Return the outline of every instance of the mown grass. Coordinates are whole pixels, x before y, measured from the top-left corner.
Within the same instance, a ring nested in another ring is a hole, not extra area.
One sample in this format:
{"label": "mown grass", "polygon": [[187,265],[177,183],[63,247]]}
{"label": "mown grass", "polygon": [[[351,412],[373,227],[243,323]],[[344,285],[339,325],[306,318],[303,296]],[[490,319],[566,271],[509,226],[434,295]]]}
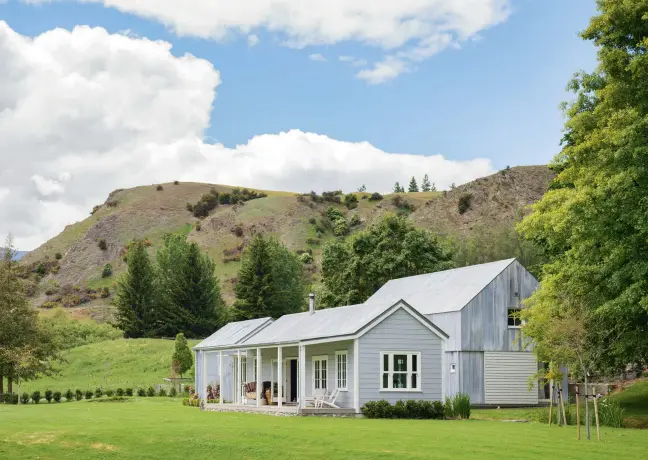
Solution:
{"label": "mown grass", "polygon": [[[166,383],[162,380],[169,376],[171,368],[171,358],[174,346],[174,340],[152,339],[121,339],[101,342],[74,348],[64,353],[65,363],[58,365],[60,371],[58,375],[22,383],[20,391],[30,393],[35,390],[43,392],[47,389],[64,392],[69,389],[93,390],[100,386],[105,389],[148,387],[150,385]],[[194,372],[192,368],[185,376],[193,378]],[[189,340],[189,346],[195,345],[198,340]]]}
{"label": "mown grass", "polygon": [[193,408],[181,406],[179,400],[168,398],[132,398],[127,402],[98,404],[86,401],[66,403],[0,407],[0,459],[40,458],[45,459],[69,458],[174,459],[178,458],[207,459],[348,459],[449,459],[464,458],[497,459],[505,458],[534,459],[547,458],[600,460],[612,458],[636,459],[645,458],[648,439],[642,431],[602,428],[602,441],[576,441],[575,434],[570,430],[533,423],[523,424],[473,420],[468,421],[378,420],[309,417],[276,417],[264,415],[206,412]]}

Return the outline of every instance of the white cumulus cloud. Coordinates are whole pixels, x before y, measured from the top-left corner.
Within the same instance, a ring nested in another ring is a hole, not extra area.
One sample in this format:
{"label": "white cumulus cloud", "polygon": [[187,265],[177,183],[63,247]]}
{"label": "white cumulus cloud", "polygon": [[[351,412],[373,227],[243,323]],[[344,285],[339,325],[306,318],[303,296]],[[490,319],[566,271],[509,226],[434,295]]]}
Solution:
{"label": "white cumulus cloud", "polygon": [[204,133],[209,126],[215,91],[221,82],[219,73],[210,62],[190,55],[172,56],[170,44],[121,34],[110,34],[102,28],[77,27],[71,31],[56,29],[32,38],[21,36],[0,20],[0,232],[0,237],[13,232],[19,249],[32,249],[58,233],[68,224],[86,217],[93,206],[104,201],[109,192],[117,188],[176,180],[234,184],[243,186],[304,192],[329,189],[354,190],[363,183],[372,191],[389,192],[395,179],[405,183],[413,174],[418,177],[427,172],[439,187],[465,182],[492,172],[490,160],[452,161],[440,155],[427,156],[385,152],[366,142],[347,142],[299,130],[254,136],[244,144],[231,148],[206,142]]}
{"label": "white cumulus cloud", "polygon": [[258,45],[260,41],[259,37],[255,34],[250,34],[249,36],[248,34],[247,40],[248,46],[251,47]]}
{"label": "white cumulus cloud", "polygon": [[[331,45],[346,41],[352,41],[383,49],[387,52],[428,58],[453,43],[458,43],[478,37],[479,33],[506,20],[510,13],[510,0],[235,0],[136,0],[75,0],[87,3],[99,3],[121,11],[156,20],[170,27],[179,35],[221,40],[233,34],[247,35],[262,29],[275,34],[288,46],[299,48],[315,45]],[[43,3],[57,0],[22,0],[28,3]]]}
{"label": "white cumulus cloud", "polygon": [[317,53],[314,53],[309,55],[309,59],[313,61],[323,62],[328,60],[321,54]]}

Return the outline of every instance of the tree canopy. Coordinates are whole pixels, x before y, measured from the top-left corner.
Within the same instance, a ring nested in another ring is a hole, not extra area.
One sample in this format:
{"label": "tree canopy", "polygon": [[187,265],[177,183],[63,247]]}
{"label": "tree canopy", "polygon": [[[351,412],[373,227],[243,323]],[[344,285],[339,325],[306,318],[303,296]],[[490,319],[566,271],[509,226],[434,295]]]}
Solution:
{"label": "tree canopy", "polygon": [[551,262],[544,266],[541,286],[531,299],[528,330],[536,340],[543,340],[546,329],[532,326],[538,317],[550,317],[549,312],[558,307],[568,309],[578,304],[587,310],[582,315],[591,346],[602,350],[598,364],[601,369],[619,369],[629,363],[645,363],[648,359],[648,174],[648,81],[646,74],[648,67],[648,0],[598,0],[599,13],[580,36],[594,42],[598,48],[598,67],[594,73],[577,73],[569,85],[576,98],[563,106],[567,118],[562,150],[551,166],[559,173],[547,194],[533,206],[533,212],[519,224],[518,228],[525,237],[543,246],[551,257]]}
{"label": "tree canopy", "polygon": [[421,191],[423,192],[427,192],[431,191],[431,184],[428,177],[428,174],[425,174],[421,183]]}
{"label": "tree canopy", "polygon": [[178,333],[175,340],[174,347],[174,352],[172,358],[172,369],[182,376],[193,366],[193,356],[186,339],[183,333]]}
{"label": "tree canopy", "polygon": [[323,248],[322,271],[324,287],[320,296],[320,304],[325,307],[362,303],[390,279],[404,277],[443,270],[454,267],[449,254],[440,245],[435,235],[426,230],[417,228],[406,218],[388,215],[373,223],[367,230],[356,233],[345,241],[331,241]]}
{"label": "tree canopy", "polygon": [[306,291],[303,273],[303,265],[295,255],[276,239],[271,237],[266,237],[262,234],[257,234],[243,253],[241,264],[238,274],[236,288],[236,300],[233,307],[236,318],[240,320],[258,318],[267,316],[277,318],[285,314],[300,312],[306,300]]}
{"label": "tree canopy", "polygon": [[419,192],[419,189],[416,180],[414,176],[412,176],[408,188],[408,192]]}

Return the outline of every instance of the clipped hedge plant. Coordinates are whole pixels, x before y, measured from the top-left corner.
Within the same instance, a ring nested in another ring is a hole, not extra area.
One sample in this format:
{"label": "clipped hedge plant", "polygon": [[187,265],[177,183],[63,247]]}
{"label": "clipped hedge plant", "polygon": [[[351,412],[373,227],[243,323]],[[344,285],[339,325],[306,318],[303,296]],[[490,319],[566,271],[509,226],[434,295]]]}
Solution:
{"label": "clipped hedge plant", "polygon": [[364,416],[368,418],[385,418],[389,419],[393,418],[400,419],[443,419],[445,416],[445,411],[444,404],[439,401],[409,400],[404,401],[400,400],[393,405],[384,399],[379,401],[371,401],[362,406],[361,410]]}

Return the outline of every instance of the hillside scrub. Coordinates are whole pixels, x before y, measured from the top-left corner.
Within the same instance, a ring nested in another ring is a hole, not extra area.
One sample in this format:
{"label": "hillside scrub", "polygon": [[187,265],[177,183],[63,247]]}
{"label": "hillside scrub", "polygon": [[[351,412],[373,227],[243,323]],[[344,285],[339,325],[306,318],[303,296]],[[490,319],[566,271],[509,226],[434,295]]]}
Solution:
{"label": "hillside scrub", "polygon": [[110,340],[115,340],[123,337],[123,332],[116,328],[108,324],[100,324],[90,320],[83,321],[70,318],[66,312],[59,308],[55,310],[53,314],[39,319],[43,328],[49,332],[55,340],[59,349],[69,349],[89,344]]}

